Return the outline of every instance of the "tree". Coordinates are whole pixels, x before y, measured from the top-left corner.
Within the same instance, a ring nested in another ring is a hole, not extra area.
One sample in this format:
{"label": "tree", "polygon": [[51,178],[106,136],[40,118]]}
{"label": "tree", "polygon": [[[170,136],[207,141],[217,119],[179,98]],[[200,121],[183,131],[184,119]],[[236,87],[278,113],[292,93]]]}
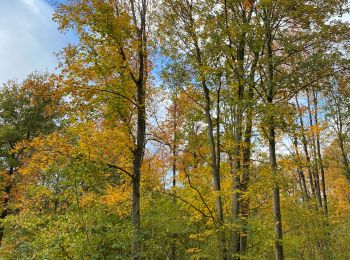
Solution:
{"label": "tree", "polygon": [[[270,259],[273,255],[277,259],[348,259],[350,205],[349,166],[348,50],[349,26],[340,17],[349,10],[347,0],[307,1],[251,0],[164,0],[156,2],[145,0],[71,0],[58,3],[54,17],[62,31],[73,30],[80,40],[76,45],[68,45],[60,54],[60,75],[33,75],[22,83],[8,82],[0,92],[0,180],[2,215],[0,258],[87,259]],[[159,7],[157,14],[152,11]]]}
{"label": "tree", "polygon": [[[89,99],[96,95],[103,96],[113,96],[122,99],[119,107],[114,108],[119,116],[119,121],[128,128],[133,140],[132,155],[132,170],[131,175],[133,188],[132,193],[132,221],[134,233],[133,238],[133,259],[139,259],[142,255],[142,244],[140,202],[141,167],[144,153],[146,129],[146,98],[149,79],[150,62],[148,57],[150,50],[148,39],[150,1],[143,0],[137,1],[133,0],[127,1],[77,1],[66,4],[61,4],[54,17],[62,30],[73,29],[77,32],[80,42],[77,47],[67,47],[64,55],[66,59],[65,66],[69,76],[65,83],[69,86],[74,83],[80,93]],[[124,108],[129,110],[126,116]]]}
{"label": "tree", "polygon": [[[30,156],[30,153],[24,153],[24,148],[17,148],[21,142],[29,141],[38,136],[50,133],[59,126],[57,121],[61,115],[60,100],[60,96],[56,94],[52,76],[48,74],[44,74],[32,73],[21,83],[14,81],[9,81],[2,87],[0,95],[0,168],[2,172],[1,187],[2,185],[2,198],[1,203],[2,209],[0,217],[2,222],[10,213],[17,209],[10,207],[10,202],[13,198],[12,190],[14,189],[19,178],[18,169],[21,165],[21,156]],[[4,227],[2,223],[0,229],[0,245],[4,235]]]}
{"label": "tree", "polygon": [[[202,107],[204,111],[207,128],[208,142],[210,149],[210,162],[214,188],[216,192],[216,212],[218,225],[220,230],[218,234],[219,246],[222,258],[226,259],[227,252],[225,235],[223,230],[224,220],[223,203],[220,193],[221,189],[220,170],[220,132],[215,137],[215,132],[214,119],[211,113],[213,107],[213,103],[211,92],[216,84],[218,96],[219,95],[221,80],[220,72],[216,72],[212,66],[210,58],[207,54],[208,49],[206,49],[204,38],[207,32],[200,26],[206,26],[206,21],[198,19],[201,15],[200,7],[206,9],[211,6],[201,6],[199,2],[188,1],[184,2],[178,1],[164,1],[162,5],[162,13],[163,19],[166,18],[166,22],[160,25],[160,29],[163,40],[168,42],[172,52],[170,57],[174,58],[174,63],[188,62],[190,66],[183,71],[191,75],[188,84],[194,84],[202,89],[203,96]],[[185,53],[184,60],[180,59],[176,61],[175,54]],[[219,121],[220,112],[217,108],[217,120]],[[218,122],[217,129],[220,129]],[[221,102],[218,98],[217,103]]]}
{"label": "tree", "polygon": [[345,78],[341,76],[339,80],[335,78],[330,82],[331,86],[327,92],[328,96],[329,108],[328,117],[330,120],[331,125],[335,132],[337,137],[337,142],[339,146],[341,153],[341,160],[343,165],[344,171],[345,176],[350,180],[350,167],[347,149],[348,145],[349,127],[348,117],[349,113],[348,100],[348,89],[345,81]]}

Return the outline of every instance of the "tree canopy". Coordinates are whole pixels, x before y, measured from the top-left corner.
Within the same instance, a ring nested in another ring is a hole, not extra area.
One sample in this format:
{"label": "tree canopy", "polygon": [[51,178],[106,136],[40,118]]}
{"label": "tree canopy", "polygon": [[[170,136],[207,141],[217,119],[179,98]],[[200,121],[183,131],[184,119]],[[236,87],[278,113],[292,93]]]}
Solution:
{"label": "tree canopy", "polygon": [[79,41],[74,45],[69,45],[58,54],[59,71],[52,74],[35,72],[22,81],[7,81],[0,89],[0,258],[5,259],[241,259],[348,259],[350,255],[350,138],[350,77],[349,54],[350,24],[345,18],[349,13],[349,2],[345,0],[298,1],[259,0],[72,0],[58,3],[53,18],[61,31],[74,31]]}

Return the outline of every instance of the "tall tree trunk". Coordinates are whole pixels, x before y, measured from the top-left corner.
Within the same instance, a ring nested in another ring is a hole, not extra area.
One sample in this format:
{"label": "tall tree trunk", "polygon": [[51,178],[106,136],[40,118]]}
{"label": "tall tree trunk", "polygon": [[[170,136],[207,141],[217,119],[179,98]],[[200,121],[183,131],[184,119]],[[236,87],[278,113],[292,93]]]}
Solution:
{"label": "tall tree trunk", "polygon": [[337,134],[338,138],[337,139],[339,147],[341,151],[342,160],[344,171],[345,176],[350,184],[350,165],[346,150],[345,149],[345,139],[344,137],[346,136],[343,131],[344,127],[343,118],[341,111],[341,107],[340,103],[344,101],[337,98],[333,93],[332,95],[333,99],[336,110],[336,115]]}
{"label": "tall tree trunk", "polygon": [[249,199],[246,193],[247,193],[250,176],[251,142],[252,131],[253,109],[250,107],[247,112],[246,124],[244,138],[243,161],[243,171],[241,185],[241,190],[243,197],[241,200],[241,213],[240,211],[241,216],[240,245],[240,250],[242,254],[247,254],[248,236],[248,231],[247,233],[248,228],[249,206]]}
{"label": "tall tree trunk", "polygon": [[[274,220],[275,242],[275,256],[276,260],[283,260],[284,258],[283,241],[282,220],[280,204],[280,189],[279,185],[275,179],[277,174],[278,174],[277,169],[276,145],[275,120],[274,111],[268,111],[268,130],[269,152],[269,156],[271,172],[274,180],[273,191],[273,216]],[[266,46],[267,52],[267,94],[267,103],[269,108],[274,109],[274,105],[273,101],[275,88],[274,77],[273,51],[272,47],[273,43],[272,28],[271,22],[270,21],[271,11],[269,8],[265,13]]]}
{"label": "tall tree trunk", "polygon": [[[132,248],[132,259],[142,259],[142,241],[141,224],[140,201],[141,172],[141,168],[143,159],[146,133],[146,103],[145,101],[146,87],[148,76],[148,63],[147,48],[146,25],[147,0],[142,0],[139,11],[135,5],[134,0],[130,0],[131,8],[132,8],[133,20],[137,30],[138,46],[138,61],[137,76],[134,75],[134,81],[136,88],[137,119],[136,124],[136,141],[133,153],[132,172],[132,225],[133,229]],[[136,12],[139,12],[140,18],[138,23]]]}
{"label": "tall tree trunk", "polygon": [[300,167],[301,158],[300,155],[298,145],[298,141],[295,131],[293,134],[293,142],[296,155],[296,160],[298,165],[297,167],[298,175],[302,192],[303,193],[303,197],[307,202],[309,198],[308,190],[306,185],[306,181],[304,173],[302,167]]}
{"label": "tall tree trunk", "polygon": [[299,118],[300,123],[302,140],[301,141],[302,143],[305,156],[308,169],[309,177],[309,183],[311,188],[311,192],[312,196],[316,196],[316,191],[314,183],[314,178],[311,165],[311,161],[308,148],[308,142],[305,133],[305,129],[303,120],[303,116],[301,110],[298,100],[298,97],[296,97],[296,101]]}
{"label": "tall tree trunk", "polygon": [[[241,181],[242,167],[241,163],[242,157],[242,152],[241,145],[242,147],[242,142],[243,110],[244,88],[246,83],[245,74],[244,64],[245,60],[246,38],[246,33],[243,28],[238,38],[238,42],[236,67],[235,71],[238,85],[236,96],[237,100],[236,104],[235,125],[235,134],[234,138],[235,150],[233,185],[232,212],[232,223],[233,225],[231,242],[232,244],[232,252],[234,256],[234,259],[239,259],[240,247],[240,209]],[[241,16],[242,22],[244,26],[247,25],[246,13],[243,9]]]}
{"label": "tall tree trunk", "polygon": [[240,236],[239,232],[240,228],[239,226],[240,220],[240,196],[241,190],[240,192],[241,182],[241,154],[242,132],[242,104],[241,104],[243,97],[243,85],[239,84],[237,96],[236,112],[235,119],[235,134],[234,141],[235,139],[234,161],[233,184],[232,210],[232,222],[233,226],[232,233],[232,251],[235,256],[234,259],[240,259],[237,255],[240,251]]}
{"label": "tall tree trunk", "polygon": [[[325,215],[328,215],[328,204],[326,186],[325,174],[323,161],[321,152],[320,139],[320,133],[317,129],[316,136],[317,156],[317,162],[318,162],[321,174],[321,182],[322,190],[323,206]],[[314,89],[313,91],[314,101],[314,108],[315,112],[314,114],[315,124],[318,128],[318,104],[317,93]]]}
{"label": "tall tree trunk", "polygon": [[144,88],[142,82],[138,87],[137,93],[138,97],[138,102],[137,129],[137,139],[136,148],[134,152],[133,166],[132,173],[132,218],[133,232],[132,255],[132,259],[140,259],[142,254],[142,246],[141,227],[140,204],[140,195],[141,173],[141,168],[144,150],[145,139],[146,125],[145,103]]}
{"label": "tall tree trunk", "polygon": [[218,165],[214,135],[214,131],[211,114],[210,113],[210,109],[211,105],[209,91],[205,81],[202,81],[202,85],[205,97],[205,111],[206,119],[208,127],[208,136],[211,158],[211,164],[213,181],[214,185],[214,189],[217,193],[216,198],[216,205],[217,219],[219,226],[219,243],[221,258],[225,259],[227,258],[226,247],[226,241],[225,237],[224,230],[222,230],[224,222],[223,211],[222,199],[220,194],[221,188],[220,174]]}
{"label": "tall tree trunk", "polygon": [[254,88],[253,88],[255,84],[254,80],[255,76],[256,68],[259,58],[259,53],[255,52],[248,81],[248,94],[246,100],[247,109],[246,116],[245,130],[244,134],[243,157],[243,169],[241,185],[241,190],[244,195],[241,201],[241,219],[240,242],[240,250],[242,254],[246,254],[248,249],[248,228],[249,206],[249,198],[246,193],[247,193],[250,177],[251,151],[251,142],[253,122],[253,110]]}
{"label": "tall tree trunk", "polygon": [[[174,102],[173,125],[173,144],[171,148],[172,150],[172,184],[173,190],[176,186],[176,182],[177,162],[177,96],[175,92]],[[176,253],[177,249],[176,246],[177,234],[175,233],[172,235],[173,239],[170,252],[170,260],[176,260]],[[176,207],[176,199],[174,196],[173,199],[174,207]]]}
{"label": "tall tree trunk", "polygon": [[[203,79],[201,80],[201,84],[204,95],[205,104],[204,108],[205,112],[205,116],[208,129],[207,131],[208,135],[208,139],[210,151],[211,164],[212,172],[213,183],[214,189],[216,193],[216,203],[217,221],[219,226],[219,230],[218,234],[220,257],[223,259],[227,259],[227,255],[226,240],[225,233],[223,229],[224,223],[223,206],[221,194],[220,195],[221,190],[220,167],[219,168],[220,162],[218,159],[217,148],[215,143],[214,132],[214,128],[211,113],[211,104],[210,91],[207,85],[204,74],[202,75]],[[199,46],[198,39],[195,35],[193,35],[197,62],[200,68],[203,66],[201,51]]]}
{"label": "tall tree trunk", "polygon": [[[280,260],[284,259],[282,239],[283,239],[282,225],[282,221],[280,203],[280,190],[279,185],[275,182],[273,189],[273,213],[275,229],[275,248],[276,260]],[[269,140],[269,155],[271,171],[274,176],[277,174],[276,146],[275,137],[275,129],[273,121],[270,121],[270,125],[268,130]],[[273,120],[273,116],[272,118],[269,120]]]}
{"label": "tall tree trunk", "polygon": [[317,155],[316,140],[314,132],[312,130],[313,126],[314,126],[312,113],[311,100],[308,92],[307,91],[308,114],[309,112],[309,121],[311,133],[311,137],[312,143],[311,141],[312,146],[313,156],[313,160],[314,176],[315,182],[316,196],[318,204],[319,209],[322,209],[322,201],[321,192],[320,181],[318,165],[317,161]]}

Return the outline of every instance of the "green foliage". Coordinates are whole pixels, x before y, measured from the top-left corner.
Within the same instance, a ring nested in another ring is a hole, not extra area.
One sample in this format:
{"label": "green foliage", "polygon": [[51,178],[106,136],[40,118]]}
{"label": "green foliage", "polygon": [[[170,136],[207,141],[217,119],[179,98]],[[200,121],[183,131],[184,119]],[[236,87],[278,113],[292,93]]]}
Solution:
{"label": "green foliage", "polygon": [[13,234],[4,241],[2,253],[5,259],[25,259],[29,258],[42,259],[126,259],[130,252],[130,246],[128,242],[130,238],[130,227],[127,222],[119,218],[101,205],[97,205],[81,208],[70,207],[65,214],[55,214],[27,212],[22,212],[17,216],[12,216],[7,218],[5,224],[7,233]]}

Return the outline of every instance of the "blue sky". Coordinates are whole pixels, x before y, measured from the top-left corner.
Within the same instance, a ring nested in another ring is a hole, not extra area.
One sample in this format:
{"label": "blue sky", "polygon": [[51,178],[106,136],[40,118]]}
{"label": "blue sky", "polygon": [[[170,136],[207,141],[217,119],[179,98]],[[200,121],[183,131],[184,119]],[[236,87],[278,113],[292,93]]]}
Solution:
{"label": "blue sky", "polygon": [[57,65],[57,59],[54,53],[60,50],[70,42],[74,41],[72,34],[63,34],[57,30],[57,26],[52,20],[53,7],[45,0],[0,0],[0,85],[10,79],[22,79],[28,74],[34,71],[54,71]]}

